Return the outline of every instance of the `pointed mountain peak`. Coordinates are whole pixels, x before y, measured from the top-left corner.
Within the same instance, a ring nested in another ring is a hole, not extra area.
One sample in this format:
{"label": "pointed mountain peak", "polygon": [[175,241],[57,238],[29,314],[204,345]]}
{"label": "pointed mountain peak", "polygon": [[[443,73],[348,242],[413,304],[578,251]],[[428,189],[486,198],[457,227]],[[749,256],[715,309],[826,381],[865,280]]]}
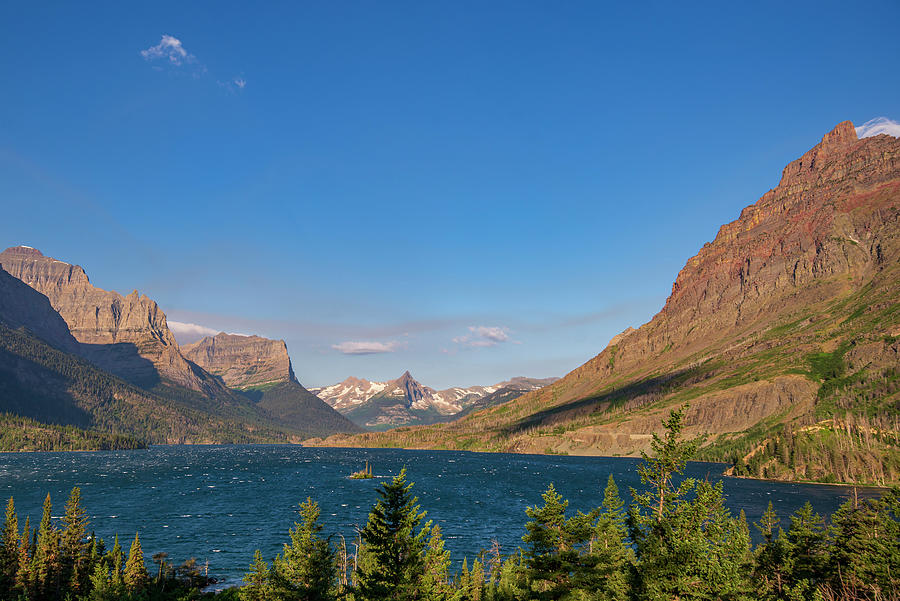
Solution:
{"label": "pointed mountain peak", "polygon": [[845,121],[840,123],[832,130],[823,136],[822,140],[805,153],[802,157],[791,162],[784,168],[779,188],[790,186],[808,180],[813,181],[826,166],[844,156],[859,140],[856,130],[851,121]]}
{"label": "pointed mountain peak", "polygon": [[825,148],[845,146],[858,140],[857,132],[852,122],[848,120],[840,123],[830,132],[824,135],[819,147]]}

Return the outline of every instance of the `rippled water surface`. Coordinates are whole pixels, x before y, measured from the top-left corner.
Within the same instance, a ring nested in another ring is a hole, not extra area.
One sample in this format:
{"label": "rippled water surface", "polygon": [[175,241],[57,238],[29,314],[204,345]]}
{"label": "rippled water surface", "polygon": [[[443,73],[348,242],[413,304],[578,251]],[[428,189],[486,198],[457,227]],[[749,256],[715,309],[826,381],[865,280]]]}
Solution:
{"label": "rippled water surface", "polygon": [[[570,509],[587,511],[599,505],[608,474],[613,474],[627,502],[629,486],[639,487],[635,459],[545,456],[381,449],[328,449],[274,446],[158,446],[145,451],[120,452],[0,454],[0,496],[14,496],[21,522],[29,514],[34,525],[39,518],[42,500],[49,491],[54,504],[54,516],[60,516],[70,489],[78,485],[96,533],[109,541],[118,532],[126,548],[138,530],[147,557],[162,550],[178,563],[191,556],[210,564],[210,574],[234,583],[244,574],[256,547],[271,559],[280,549],[295,518],[297,504],[309,496],[320,504],[326,533],[353,537],[354,527],[364,524],[379,482],[394,475],[405,465],[423,510],[441,526],[455,562],[476,554],[497,538],[506,552],[521,544],[527,506],[541,504],[541,494],[551,482],[570,503]],[[744,509],[750,522],[758,520],[770,499],[783,518],[809,500],[821,514],[831,514],[850,492],[842,487],[724,479],[728,504],[734,512]],[[690,463],[688,475],[718,479],[724,466],[718,464]],[[351,480],[346,477],[368,461],[374,466],[375,480]]]}

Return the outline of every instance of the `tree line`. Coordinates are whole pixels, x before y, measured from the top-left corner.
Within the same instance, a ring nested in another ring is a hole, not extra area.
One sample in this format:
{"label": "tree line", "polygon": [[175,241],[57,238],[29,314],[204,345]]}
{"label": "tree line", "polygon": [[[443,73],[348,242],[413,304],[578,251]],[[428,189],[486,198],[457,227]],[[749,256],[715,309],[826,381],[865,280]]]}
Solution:
{"label": "tree line", "polygon": [[[323,535],[318,504],[309,498],[299,506],[299,517],[280,553],[268,562],[257,549],[242,587],[217,593],[216,599],[250,601],[517,601],[810,600],[900,600],[900,488],[889,489],[880,499],[849,499],[827,522],[807,504],[783,521],[770,505],[756,527],[763,539],[754,548],[744,514],[733,515],[726,507],[722,484],[682,477],[685,465],[697,450],[698,442],[682,439],[683,409],[670,413],[662,436],[655,434],[638,470],[642,489],[630,491],[633,501],[627,507],[612,476],[608,480],[601,505],[590,512],[569,512],[568,503],[551,485],[543,495],[543,505],[527,508],[523,546],[506,555],[497,543],[454,572],[439,526],[426,519],[404,471],[377,489],[378,497],[365,523],[353,541]],[[11,499],[0,539],[0,590],[3,599],[37,600],[198,599],[203,582],[196,571],[174,570],[159,553],[154,559],[160,568],[148,573],[137,535],[127,556],[117,542],[108,552],[101,541],[87,534],[87,521],[75,488],[59,527],[52,524],[48,497],[39,529],[30,533],[28,521],[20,532]]]}

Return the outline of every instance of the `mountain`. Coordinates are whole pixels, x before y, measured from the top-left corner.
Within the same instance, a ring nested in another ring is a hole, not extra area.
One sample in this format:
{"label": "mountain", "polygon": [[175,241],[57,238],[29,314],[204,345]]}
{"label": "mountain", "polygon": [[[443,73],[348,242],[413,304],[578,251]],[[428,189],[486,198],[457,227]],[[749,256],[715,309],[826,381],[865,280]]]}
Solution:
{"label": "mountain", "polygon": [[[92,286],[83,268],[46,256],[36,249],[22,245],[0,252],[4,293],[0,295],[0,317],[12,330],[25,325],[28,331],[58,351],[88,360],[94,369],[81,375],[89,380],[117,376],[162,403],[191,410],[196,428],[167,431],[163,424],[155,423],[142,431],[150,442],[168,441],[171,437],[188,442],[203,442],[243,440],[276,442],[360,430],[301,386],[294,377],[284,343],[250,336],[240,343],[224,340],[208,349],[202,342],[191,346],[205,366],[216,367],[215,375],[185,357],[168,327],[165,314],[154,301],[136,291],[126,296]],[[82,415],[80,421],[59,421],[74,425],[93,424],[97,415]],[[269,389],[248,394],[239,389],[264,383]],[[127,426],[128,411],[109,422]],[[21,399],[29,399],[27,386],[19,390]],[[16,412],[39,420],[40,415]],[[84,404],[96,401],[84,397]],[[127,428],[116,432],[134,433]],[[63,362],[75,360],[68,355]],[[119,387],[110,383],[108,389]]]}
{"label": "mountain", "polygon": [[12,329],[26,328],[33,335],[58,349],[72,353],[79,352],[79,343],[71,334],[65,320],[54,310],[46,296],[37,292],[23,282],[7,273],[0,264],[0,322]]}
{"label": "mountain", "polygon": [[208,395],[215,395],[222,386],[186,360],[167,325],[165,315],[154,301],[134,290],[126,296],[93,286],[83,268],[44,255],[38,250],[24,245],[7,249],[0,254],[0,263],[4,270],[47,297],[55,310],[62,316],[81,348],[80,353],[102,368],[144,388],[150,389],[159,384],[175,385]]}
{"label": "mountain", "polygon": [[261,386],[295,379],[286,345],[283,340],[273,340],[255,336],[246,336],[220,333],[213,337],[207,337],[197,342],[182,346],[182,351],[186,357],[210,373],[220,377],[227,387],[237,389],[242,389]]}
{"label": "mountain", "polygon": [[541,380],[521,377],[490,386],[455,387],[440,391],[424,386],[412,377],[408,371],[397,379],[386,382],[374,382],[352,377],[332,386],[310,389],[315,394],[355,423],[372,429],[383,429],[404,425],[437,423],[454,419],[478,402],[484,407],[503,402],[552,382],[555,378]]}
{"label": "mountain", "polygon": [[[47,424],[73,426],[90,432],[79,434],[64,430],[54,429],[57,449],[61,438],[76,444],[102,446],[122,435],[153,443],[264,442],[290,442],[298,437],[279,425],[262,419],[251,411],[249,402],[224,404],[213,414],[191,405],[144,390],[103,370],[77,354],[78,344],[62,318],[52,307],[48,298],[0,269],[0,412],[32,419]],[[29,439],[45,439],[47,428],[34,427],[29,420],[14,422],[30,432]],[[24,440],[22,448],[30,448],[30,443]]]}
{"label": "mountain", "polygon": [[884,134],[859,140],[851,122],[843,122],[783,171],[780,183],[721,229],[680,271],[663,309],[646,324],[615,337],[600,354],[553,384],[499,406],[473,413],[452,424],[355,438],[331,439],[327,444],[359,444],[631,456],[645,449],[667,411],[689,401],[686,434],[707,436],[703,457],[735,462],[735,474],[809,480],[883,483],[900,481],[900,369],[900,140]]}
{"label": "mountain", "polygon": [[195,343],[181,347],[185,356],[206,371],[220,378],[226,387],[239,391],[254,402],[257,407],[280,423],[312,435],[335,432],[358,432],[360,428],[301,385],[295,377],[285,342],[256,336],[248,336],[220,333],[213,337],[207,337]]}

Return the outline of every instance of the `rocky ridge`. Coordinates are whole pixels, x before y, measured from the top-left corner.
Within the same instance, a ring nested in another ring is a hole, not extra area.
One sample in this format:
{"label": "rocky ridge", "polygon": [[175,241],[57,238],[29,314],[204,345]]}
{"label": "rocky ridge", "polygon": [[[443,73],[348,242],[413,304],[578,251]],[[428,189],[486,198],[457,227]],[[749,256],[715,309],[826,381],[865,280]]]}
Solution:
{"label": "rocky ridge", "polygon": [[221,378],[227,387],[237,389],[243,389],[296,380],[284,340],[272,340],[254,335],[250,336],[220,333],[213,337],[207,337],[197,342],[182,346],[182,351],[186,358],[192,361],[208,372]]}
{"label": "rocky ridge", "polygon": [[25,246],[7,248],[0,255],[0,263],[4,270],[47,297],[53,307],[65,321],[72,335],[80,344],[81,354],[104,369],[146,388],[165,382],[208,394],[220,388],[214,380],[186,360],[166,322],[166,316],[153,300],[134,291],[125,296],[93,286],[83,268],[43,255],[39,250]]}
{"label": "rocky ridge", "polygon": [[[398,378],[385,382],[375,382],[353,377],[331,386],[311,389],[320,398],[359,425],[378,428],[445,421],[452,419],[478,402],[499,393],[495,398],[507,400],[555,381],[555,378],[537,379],[518,377],[508,381],[488,386],[454,387],[439,391],[421,384],[407,371]],[[485,406],[494,403],[488,400]]]}

